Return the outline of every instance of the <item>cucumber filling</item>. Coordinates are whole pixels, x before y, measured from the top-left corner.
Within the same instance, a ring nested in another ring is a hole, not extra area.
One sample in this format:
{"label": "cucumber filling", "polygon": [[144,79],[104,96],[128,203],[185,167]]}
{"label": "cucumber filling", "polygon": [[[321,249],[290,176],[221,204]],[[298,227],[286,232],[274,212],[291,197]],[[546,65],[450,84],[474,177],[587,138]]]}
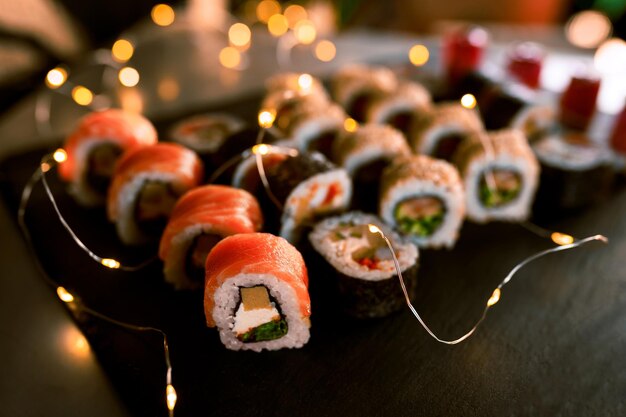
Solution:
{"label": "cucumber filling", "polygon": [[495,169],[484,173],[482,176],[479,189],[479,195],[481,203],[488,208],[499,207],[508,204],[517,198],[521,190],[521,178],[519,174],[511,170]]}
{"label": "cucumber filling", "polygon": [[234,316],[234,321],[233,330],[238,340],[247,343],[275,340],[285,336],[288,332],[288,325],[286,319],[281,313],[276,302],[270,295],[268,290],[265,286],[261,285],[260,286],[240,288],[240,304]]}
{"label": "cucumber filling", "polygon": [[115,168],[116,163],[123,151],[121,147],[112,142],[106,142],[93,147],[90,151],[87,160],[86,181],[93,189],[102,194],[106,194]]}
{"label": "cucumber filling", "polygon": [[428,237],[433,235],[443,223],[445,216],[445,208],[442,202],[439,198],[428,196],[422,196],[420,197],[409,198],[400,202],[395,208],[394,215],[397,227],[402,233],[415,235],[421,237]]}

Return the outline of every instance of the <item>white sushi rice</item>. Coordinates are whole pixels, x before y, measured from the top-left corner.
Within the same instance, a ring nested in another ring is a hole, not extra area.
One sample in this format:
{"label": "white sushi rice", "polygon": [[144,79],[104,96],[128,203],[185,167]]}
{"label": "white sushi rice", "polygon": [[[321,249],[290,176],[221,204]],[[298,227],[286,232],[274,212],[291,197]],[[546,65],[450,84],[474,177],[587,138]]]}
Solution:
{"label": "white sushi rice", "polygon": [[557,135],[552,135],[544,138],[534,143],[532,147],[538,159],[544,164],[551,167],[573,171],[583,171],[595,168],[602,165],[615,165],[614,156],[611,151],[598,145],[587,146],[572,144]]}
{"label": "white sushi rice", "polygon": [[420,236],[412,234],[408,237],[421,248],[435,248],[444,247],[449,248],[453,247],[458,237],[465,213],[465,195],[460,182],[452,183],[448,185],[438,184],[427,179],[413,179],[399,182],[388,190],[381,198],[380,211],[381,218],[388,224],[397,226],[394,214],[396,206],[401,202],[409,198],[428,197],[434,197],[440,200],[445,208],[443,223],[429,236]]}
{"label": "white sushi rice", "polygon": [[[538,183],[539,170],[537,165],[524,158],[514,157],[506,154],[498,156],[496,160],[481,158],[472,160],[464,175],[464,184],[466,191],[467,217],[475,222],[484,223],[494,220],[513,221],[522,221],[529,217],[532,203]],[[522,183],[519,193],[515,199],[501,206],[491,207],[484,206],[480,200],[480,184],[484,172],[496,169],[512,171],[519,175]]]}
{"label": "white sushi rice", "polygon": [[[232,350],[251,350],[257,352],[264,350],[276,350],[284,348],[299,348],[308,342],[310,335],[310,318],[302,316],[297,296],[293,288],[288,284],[269,274],[241,274],[227,280],[214,292],[214,299],[215,305],[212,312],[212,317],[218,327],[221,340],[225,347]],[[240,288],[258,286],[264,285],[279,305],[281,312],[287,323],[288,331],[286,335],[280,338],[268,341],[245,343],[238,340],[234,331],[235,322],[234,318],[237,306],[240,300]]]}
{"label": "white sushi rice", "polygon": [[333,239],[336,230],[346,223],[357,225],[373,224],[380,228],[392,244],[402,272],[416,264],[419,256],[417,247],[392,231],[376,216],[359,212],[350,212],[342,215],[326,219],[318,223],[310,234],[309,239],[315,250],[319,253],[338,271],[344,275],[368,281],[378,281],[388,279],[396,276],[395,265],[386,246],[382,248],[384,258],[379,260],[374,269],[360,264],[353,259],[352,255],[354,251],[366,245],[367,236],[359,237],[346,236],[341,240]]}
{"label": "white sushi rice", "polygon": [[[280,236],[292,243],[298,242],[300,235],[299,226],[304,222],[310,221],[318,215],[329,214],[345,210],[349,206],[352,195],[352,182],[345,169],[335,169],[315,175],[297,185],[291,192],[285,201],[281,223]],[[329,189],[334,184],[340,185],[340,190],[329,203],[323,204]]]}
{"label": "white sushi rice", "polygon": [[73,174],[73,181],[69,184],[68,191],[82,206],[92,207],[101,205],[105,202],[106,196],[93,189],[87,180],[87,161],[90,154],[95,147],[105,144],[111,144],[120,146],[118,142],[110,140],[106,140],[99,137],[94,137],[80,142],[75,151],[75,171]]}
{"label": "white sushi rice", "polygon": [[[137,174],[120,189],[115,203],[118,215],[116,219],[112,219],[116,224],[116,229],[119,237],[122,242],[127,245],[139,245],[149,242],[149,237],[139,229],[135,216],[135,206],[137,197],[144,183],[149,180],[172,184],[174,189],[178,177],[174,173],[152,172],[148,171]],[[181,195],[183,190],[179,190]]]}

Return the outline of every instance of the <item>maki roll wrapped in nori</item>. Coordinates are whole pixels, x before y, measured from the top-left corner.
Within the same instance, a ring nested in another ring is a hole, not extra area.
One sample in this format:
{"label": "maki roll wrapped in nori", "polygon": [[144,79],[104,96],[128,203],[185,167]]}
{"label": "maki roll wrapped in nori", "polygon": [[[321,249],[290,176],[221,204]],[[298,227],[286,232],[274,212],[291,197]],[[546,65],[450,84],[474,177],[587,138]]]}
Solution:
{"label": "maki roll wrapped in nori", "polygon": [[352,178],[354,191],[352,206],[365,212],[375,212],[377,208],[380,179],[384,168],[395,159],[400,156],[410,154],[410,149],[406,140],[401,132],[387,125],[375,124],[366,124],[359,126],[355,132],[346,132],[337,139],[333,148],[333,160],[346,170]]}
{"label": "maki roll wrapped in nori", "polygon": [[325,108],[331,103],[327,95],[313,94],[309,92],[286,90],[276,90],[278,91],[269,92],[262,101],[261,108],[271,112],[275,115],[274,128],[280,131],[282,135],[286,137],[289,133],[289,130],[294,118],[299,113],[303,113],[303,107],[312,111]]}
{"label": "maki roll wrapped in nori", "polygon": [[310,234],[309,239],[317,253],[321,255],[336,273],[336,286],[342,308],[349,314],[358,318],[373,318],[386,316],[403,308],[405,301],[390,250],[380,234],[371,232],[368,225],[372,224],[378,227],[389,239],[398,259],[409,297],[414,298],[417,280],[418,256],[417,247],[402,238],[382,224],[381,220],[375,216],[358,212],[350,212],[342,215],[328,218],[318,223]]}
{"label": "maki roll wrapped in nori", "polygon": [[286,134],[292,142],[294,147],[304,152],[317,151],[330,158],[332,150],[333,144],[344,129],[344,122],[347,116],[341,107],[334,103],[328,103],[323,106],[317,104],[303,103],[303,105],[297,106],[294,110],[289,124],[286,128]]}
{"label": "maki roll wrapped in nori", "polygon": [[397,90],[398,80],[395,74],[389,68],[381,67],[371,67],[360,65],[343,66],[333,77],[332,82],[332,94],[335,101],[341,105],[349,115],[359,122],[365,122],[367,117],[368,108],[379,95],[391,93]]}
{"label": "maki roll wrapped in nori", "polygon": [[187,191],[199,185],[203,175],[203,165],[198,156],[191,150],[175,143],[161,143],[139,148],[125,153],[118,163],[109,190],[107,202],[107,212],[109,220],[115,223],[118,235],[123,243],[130,245],[137,245],[159,240],[169,216],[178,198]]}
{"label": "maki roll wrapped in nori", "polygon": [[443,103],[433,107],[430,112],[423,115],[412,128],[409,139],[414,152],[450,161],[460,144],[469,136],[475,132],[483,130],[483,125],[477,112],[463,107],[460,103],[452,102]]}
{"label": "maki roll wrapped in nori", "polygon": [[555,129],[557,124],[556,110],[553,105],[543,102],[537,93],[523,86],[515,85],[499,86],[491,90],[486,103],[481,107],[485,121],[486,128],[490,130],[496,130],[509,127],[519,129],[523,132],[530,141],[534,140]]}
{"label": "maki roll wrapped in nori", "polygon": [[567,210],[579,209],[601,200],[609,195],[615,174],[613,166],[613,156],[609,150],[591,142],[584,134],[571,132],[546,137],[533,144],[533,149],[541,166],[541,179],[535,207],[536,214],[549,216]]}
{"label": "maki roll wrapped in nori", "polygon": [[218,327],[220,338],[225,347],[232,350],[248,350],[257,351],[301,347],[309,340],[311,307],[308,289],[308,274],[303,258],[296,248],[289,244],[285,239],[266,233],[248,233],[226,237],[213,248],[206,259],[206,272],[204,302],[204,310],[208,327]]}
{"label": "maki roll wrapped in nori", "polygon": [[102,205],[106,200],[106,195],[117,162],[124,152],[141,147],[155,144],[157,140],[157,133],[151,122],[143,116],[118,109],[109,109],[88,114],[79,121],[78,125],[69,136],[63,146],[68,158],[59,167],[59,174],[62,179],[69,183],[69,192],[81,204],[87,206]]}
{"label": "maki roll wrapped in nori", "polygon": [[507,221],[521,221],[528,218],[539,179],[539,165],[522,131],[510,129],[491,132],[476,133],[461,144],[455,156],[455,162],[463,179],[466,197],[466,207],[467,217],[475,222],[482,223],[494,220]]}
{"label": "maki roll wrapped in nori", "polygon": [[408,134],[412,125],[417,122],[421,114],[429,110],[432,104],[431,96],[427,89],[418,83],[409,81],[399,82],[396,90],[389,92],[384,92],[376,96],[368,106],[366,118],[367,122],[371,123],[386,124],[390,125],[406,134]]}
{"label": "maki roll wrapped in nori", "polygon": [[183,145],[195,151],[203,160],[207,165],[207,169],[210,166],[216,167],[218,163],[215,156],[224,143],[233,135],[245,129],[246,125],[242,120],[232,115],[221,113],[209,113],[189,117],[175,124],[169,133],[169,137],[172,141]]}
{"label": "maki roll wrapped in nori", "polygon": [[415,155],[398,159],[384,170],[381,182],[380,203],[380,216],[386,223],[403,234],[420,247],[426,248],[451,247],[456,243],[465,213],[465,197],[460,176],[456,168],[450,163],[423,155]]}
{"label": "maki roll wrapped in nori", "polygon": [[329,161],[320,153],[304,153],[290,154],[279,162],[271,165],[265,171],[267,180],[272,194],[283,209],[279,219],[281,224],[279,234],[291,242],[298,242],[303,228],[308,226],[317,218],[346,210],[351,200],[352,194],[352,183],[346,171],[336,166]]}
{"label": "maki roll wrapped in nori", "polygon": [[242,233],[251,233],[260,231],[263,221],[261,210],[257,201],[251,194],[243,190],[221,185],[206,185],[194,189],[183,195],[174,207],[160,242],[159,257],[163,260],[165,280],[173,285],[177,289],[191,289],[200,288],[204,283],[206,258],[211,249],[226,236]]}

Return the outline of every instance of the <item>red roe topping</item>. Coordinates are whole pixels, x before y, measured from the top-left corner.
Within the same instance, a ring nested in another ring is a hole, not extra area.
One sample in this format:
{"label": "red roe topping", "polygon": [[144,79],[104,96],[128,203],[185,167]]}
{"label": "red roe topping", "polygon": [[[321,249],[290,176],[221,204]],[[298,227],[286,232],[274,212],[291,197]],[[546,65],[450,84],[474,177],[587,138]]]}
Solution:
{"label": "red roe topping", "polygon": [[449,82],[453,84],[457,82],[466,75],[478,69],[482,61],[483,55],[488,42],[488,34],[485,29],[477,26],[471,26],[457,30],[446,35],[443,41],[443,61],[446,69]]}
{"label": "red roe topping", "polygon": [[615,123],[611,137],[611,147],[616,151],[626,155],[626,104],[618,116]]}
{"label": "red roe topping", "polygon": [[508,56],[507,72],[518,81],[530,88],[537,89],[540,85],[540,77],[545,53],[542,47],[536,43],[528,42],[524,42],[518,44],[513,47]]}
{"label": "red roe topping", "polygon": [[600,79],[595,77],[573,76],[566,90],[564,91],[560,101],[560,120],[562,124],[573,129],[586,130],[595,112],[597,98],[600,86]]}

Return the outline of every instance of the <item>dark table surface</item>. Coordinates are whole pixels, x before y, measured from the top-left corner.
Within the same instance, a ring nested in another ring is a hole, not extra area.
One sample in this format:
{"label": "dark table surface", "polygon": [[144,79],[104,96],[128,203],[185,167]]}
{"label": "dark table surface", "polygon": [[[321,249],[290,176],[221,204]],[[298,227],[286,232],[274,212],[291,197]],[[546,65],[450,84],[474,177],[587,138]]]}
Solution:
{"label": "dark table surface", "polygon": [[[159,326],[168,332],[179,400],[176,415],[278,415],[360,415],[626,415],[626,272],[626,191],[620,187],[609,201],[583,212],[541,225],[580,237],[602,232],[611,240],[608,246],[598,243],[541,259],[526,268],[503,291],[501,299],[474,336],[458,346],[441,346],[427,335],[408,310],[381,320],[357,321],[345,317],[324,293],[314,293],[311,341],[300,350],[258,353],[225,351],[215,331],[205,327],[200,293],[176,293],[163,283],[158,263],[135,274],[106,270],[89,261],[62,230],[40,188],[35,191],[27,216],[37,252],[30,254],[14,223],[18,193],[46,150],[53,149],[54,140],[48,148],[39,144],[33,152],[15,152],[0,165],[3,198],[0,202],[1,261],[0,288],[0,355],[4,360],[0,391],[3,415],[90,416],[165,415],[162,348],[159,337],[122,330],[87,315],[75,315],[66,309],[35,268],[34,259],[39,258],[50,277],[71,289],[89,306],[128,322]],[[439,336],[452,339],[465,332],[478,318],[495,285],[521,259],[552,244],[516,225],[495,223],[484,226],[465,223],[458,245],[451,251],[422,251],[416,307]],[[52,186],[64,212],[91,248],[127,260],[139,259],[147,253],[124,251],[101,210],[87,210],[77,207],[51,175]],[[325,277],[325,269],[308,258],[312,289]]]}

